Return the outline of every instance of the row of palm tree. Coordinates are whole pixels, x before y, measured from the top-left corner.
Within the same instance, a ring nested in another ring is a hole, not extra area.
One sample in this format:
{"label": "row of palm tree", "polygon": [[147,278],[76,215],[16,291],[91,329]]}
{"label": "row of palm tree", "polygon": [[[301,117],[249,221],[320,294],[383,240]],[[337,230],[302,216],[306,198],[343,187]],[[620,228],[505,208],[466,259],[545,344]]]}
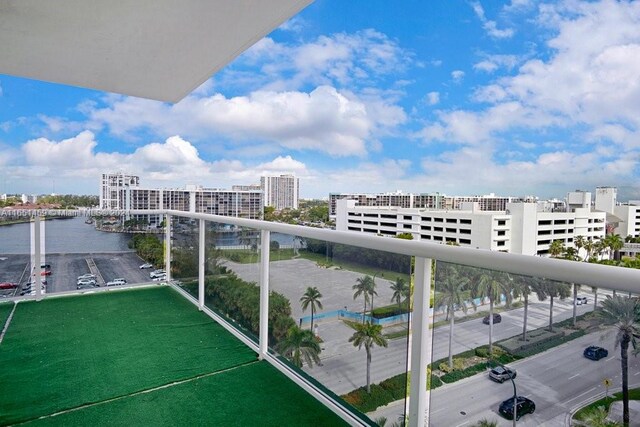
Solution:
{"label": "row of palm tree", "polygon": [[459,309],[466,313],[469,308],[477,309],[473,300],[477,298],[489,299],[489,353],[493,353],[493,325],[495,304],[504,296],[506,305],[510,305],[514,298],[522,297],[524,303],[522,340],[527,341],[527,323],[529,299],[530,294],[536,294],[539,300],[550,299],[549,323],[548,331],[553,331],[553,305],[556,298],[564,299],[570,295],[570,288],[568,284],[550,281],[546,279],[523,276],[515,276],[507,273],[438,262],[436,270],[436,287],[438,291],[436,295],[435,306],[446,310],[446,317],[449,321],[449,355],[448,359],[449,367],[453,366],[452,344],[455,319],[454,311]]}

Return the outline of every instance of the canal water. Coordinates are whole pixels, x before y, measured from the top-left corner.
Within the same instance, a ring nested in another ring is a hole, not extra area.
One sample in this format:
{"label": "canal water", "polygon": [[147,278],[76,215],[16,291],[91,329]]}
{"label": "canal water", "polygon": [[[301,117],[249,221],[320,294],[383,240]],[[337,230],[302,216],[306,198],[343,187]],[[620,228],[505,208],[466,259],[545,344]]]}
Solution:
{"label": "canal water", "polygon": [[[47,253],[81,253],[124,251],[129,250],[127,245],[132,235],[123,233],[104,232],[96,230],[94,224],[86,224],[84,217],[74,217],[67,219],[54,219],[45,221],[45,249]],[[30,223],[21,223],[17,224],[0,226],[0,254],[30,254]],[[240,239],[237,233],[225,233],[220,235],[219,245],[241,245]],[[272,233],[272,240],[276,240],[282,245],[293,245],[293,237],[276,233]]]}
{"label": "canal water", "polygon": [[[131,237],[129,234],[101,232],[96,230],[94,224],[85,224],[85,218],[79,217],[74,217],[67,219],[54,219],[45,221],[45,248],[47,253],[82,253],[101,252],[122,251],[129,250],[127,244]],[[30,223],[21,223],[17,224],[0,226],[0,254],[30,254]]]}

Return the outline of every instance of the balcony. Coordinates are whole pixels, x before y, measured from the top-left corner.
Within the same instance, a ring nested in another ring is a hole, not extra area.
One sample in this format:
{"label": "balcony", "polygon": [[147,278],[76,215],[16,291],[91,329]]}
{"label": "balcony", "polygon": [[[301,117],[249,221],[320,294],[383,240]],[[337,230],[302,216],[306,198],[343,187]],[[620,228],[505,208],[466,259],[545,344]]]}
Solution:
{"label": "balcony", "polygon": [[[591,314],[595,305],[613,292],[636,293],[639,274],[636,270],[471,249],[431,243],[178,211],[131,211],[130,215],[163,215],[169,230],[160,241],[166,255],[156,267],[164,267],[170,277],[154,283],[134,253],[69,248],[56,250],[58,220],[33,219],[31,232],[21,237],[34,254],[1,253],[6,270],[28,275],[30,265],[50,264],[53,271],[43,294],[35,280],[33,295],[7,296],[0,305],[0,322],[8,318],[17,301],[2,344],[0,374],[6,398],[0,404],[0,425],[32,420],[46,424],[104,424],[122,417],[137,424],[183,424],[189,420],[202,420],[215,425],[376,425],[384,416],[390,423],[407,420],[409,425],[473,425],[483,419],[507,423],[498,413],[499,403],[514,395],[511,386],[488,380],[488,363],[504,363],[517,370],[517,392],[536,403],[535,414],[522,414],[519,425],[563,425],[584,403],[604,396],[606,378],[612,392],[620,389],[620,351],[614,347],[612,330]],[[125,276],[129,285],[75,290],[75,276],[88,270],[103,280]],[[292,333],[317,336],[318,358],[306,359],[285,344]],[[364,324],[377,326],[384,339],[372,346],[368,360],[366,347],[353,340]],[[413,283],[411,314],[380,315],[379,310],[393,311],[407,305],[399,282]],[[609,349],[608,358],[595,362],[582,356],[583,349],[592,343]],[[640,362],[629,356],[629,386],[640,387]],[[496,293],[472,292],[462,284],[498,283]],[[458,286],[461,298],[447,310],[446,296],[451,286]],[[486,326],[482,320],[492,309],[501,311],[501,322]],[[321,305],[304,303],[309,288],[317,288]],[[357,288],[364,282],[373,283],[375,293]],[[487,359],[489,341],[498,351]],[[534,290],[523,298],[522,284]],[[583,285],[573,294],[569,282]]]}

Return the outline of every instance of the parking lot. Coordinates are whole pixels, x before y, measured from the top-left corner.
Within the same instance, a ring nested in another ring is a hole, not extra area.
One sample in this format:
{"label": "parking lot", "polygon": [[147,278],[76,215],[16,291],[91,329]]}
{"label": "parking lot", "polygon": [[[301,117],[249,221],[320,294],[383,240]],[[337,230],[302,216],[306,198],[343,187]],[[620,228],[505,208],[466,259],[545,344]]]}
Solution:
{"label": "parking lot", "polygon": [[[133,252],[125,252],[91,253],[57,254],[46,254],[45,262],[51,266],[51,275],[46,276],[47,284],[46,289],[47,293],[51,293],[76,290],[78,276],[89,273],[97,276],[97,284],[101,286],[116,278],[124,278],[129,284],[150,282],[149,273],[151,269],[140,269],[139,266],[145,262]],[[10,282],[17,283],[21,286],[15,290],[0,290],[0,297],[12,296],[19,293],[21,288],[29,281],[28,273],[30,260],[28,254],[8,254],[0,256],[0,282]]]}

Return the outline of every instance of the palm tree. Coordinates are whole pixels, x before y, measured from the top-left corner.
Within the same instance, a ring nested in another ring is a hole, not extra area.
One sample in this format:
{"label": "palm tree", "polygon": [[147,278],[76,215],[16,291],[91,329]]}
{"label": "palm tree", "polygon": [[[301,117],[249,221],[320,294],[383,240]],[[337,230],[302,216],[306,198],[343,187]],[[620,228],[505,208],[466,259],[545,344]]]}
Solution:
{"label": "palm tree", "polygon": [[449,368],[453,368],[453,363],[452,344],[455,318],[454,311],[456,306],[460,307],[466,315],[467,309],[465,301],[468,297],[467,286],[470,281],[466,278],[460,276],[458,269],[454,266],[449,264],[439,263],[442,266],[436,270],[436,286],[439,291],[433,305],[437,307],[446,307],[448,317],[450,322],[449,331],[449,352],[448,360]]}
{"label": "palm tree", "polygon": [[367,305],[371,292],[369,291],[373,289],[373,280],[371,276],[367,275],[356,279],[356,284],[352,286],[352,289],[355,290],[353,297],[354,300],[358,298],[362,294],[364,299],[363,320],[363,324],[364,323]]}
{"label": "palm tree", "polygon": [[587,256],[583,259],[579,254],[581,249],[584,248],[588,241],[584,236],[580,235],[574,237],[574,245],[577,251],[578,256],[580,256],[581,260],[583,260],[587,258]]}
{"label": "palm tree", "polygon": [[553,314],[554,298],[558,298],[563,299],[567,298],[571,293],[570,286],[566,283],[550,281],[543,279],[544,295],[543,300],[547,295],[550,299],[550,305],[549,324],[548,328],[549,332],[553,332]]}
{"label": "palm tree", "polygon": [[550,245],[549,249],[549,253],[551,257],[556,258],[560,256],[564,251],[565,249],[563,241],[559,240],[554,240]]}
{"label": "palm tree", "polygon": [[323,296],[317,288],[318,287],[308,287],[303,295],[300,300],[302,306],[303,312],[311,305],[311,321],[310,330],[313,331],[314,321],[314,317],[316,308],[323,309],[320,299]]}
{"label": "palm tree", "polygon": [[638,299],[619,296],[612,297],[608,296],[602,303],[602,309],[599,313],[605,321],[611,321],[615,322],[616,338],[615,347],[620,347],[622,378],[623,408],[623,422],[624,426],[629,426],[629,401],[628,378],[628,355],[629,343],[636,351],[636,338],[640,337],[640,304]]}
{"label": "palm tree", "polygon": [[298,367],[302,367],[305,361],[311,368],[315,362],[317,364],[321,362],[319,356],[321,349],[311,330],[304,330],[295,325],[288,330],[286,337],[277,345],[277,350],[282,354],[291,359],[294,364]]}
{"label": "palm tree", "polygon": [[409,295],[409,287],[406,281],[398,276],[394,284],[393,282],[390,287],[393,292],[391,299],[392,303],[394,300],[398,305],[399,309],[401,309],[401,304],[402,300],[407,298]]}
{"label": "palm tree", "polygon": [[[495,301],[500,299],[502,292],[505,288],[508,278],[506,274],[502,272],[478,269],[479,273],[473,278],[472,285],[472,293],[474,297],[485,297],[489,299],[489,354],[492,354],[493,346],[493,342],[492,338],[493,332],[493,314]],[[512,297],[510,293],[506,293],[506,298],[509,299]]]}
{"label": "palm tree", "polygon": [[370,393],[370,376],[371,352],[374,346],[378,346],[387,347],[387,341],[382,332],[382,326],[367,322],[362,324],[349,322],[348,325],[355,330],[354,334],[349,338],[349,342],[352,342],[354,346],[359,348],[360,350],[364,345],[367,357],[366,374],[367,392]]}
{"label": "palm tree", "polygon": [[619,250],[623,248],[624,244],[624,241],[619,234],[608,234],[605,238],[605,242],[606,246],[610,249],[610,259],[619,259]]}
{"label": "palm tree", "polygon": [[472,426],[473,427],[497,427],[498,424],[497,421],[490,421],[485,418],[485,419],[480,420],[480,421]]}
{"label": "palm tree", "polygon": [[529,295],[534,291],[537,295],[539,300],[543,300],[545,298],[544,291],[544,287],[540,285],[540,282],[538,278],[527,276],[514,276],[514,283],[516,291],[523,296],[524,309],[523,314],[523,324],[522,341],[527,341],[527,325],[528,315]]}

